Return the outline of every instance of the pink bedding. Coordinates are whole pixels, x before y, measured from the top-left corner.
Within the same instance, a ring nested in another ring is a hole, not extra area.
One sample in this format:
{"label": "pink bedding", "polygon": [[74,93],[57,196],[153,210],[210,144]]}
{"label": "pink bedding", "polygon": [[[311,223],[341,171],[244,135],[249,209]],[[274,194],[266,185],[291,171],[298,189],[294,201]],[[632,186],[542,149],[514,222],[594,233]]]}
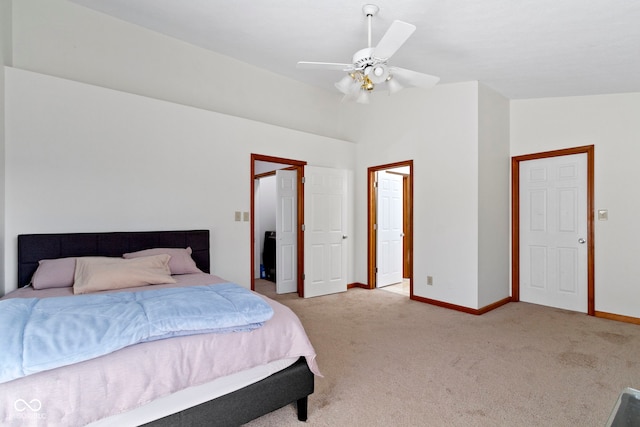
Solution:
{"label": "pink bedding", "polygon": [[[304,356],[313,374],[320,375],[315,359],[316,355],[297,316],[288,308],[265,297],[274,310],[274,315],[262,328],[249,332],[222,334],[206,334],[180,337],[140,344],[122,349],[111,354],[66,367],[59,368],[0,384],[0,425],[58,426],[83,425],[105,417],[130,410],[161,397],[191,386],[205,383],[220,377],[284,358]],[[23,288],[9,294],[4,298],[41,296],[46,297],[72,294],[70,287],[35,291],[30,288]],[[221,279],[204,273],[178,276],[179,282],[175,285],[155,285],[160,286],[187,286],[225,282]],[[130,288],[136,290],[145,288]]]}

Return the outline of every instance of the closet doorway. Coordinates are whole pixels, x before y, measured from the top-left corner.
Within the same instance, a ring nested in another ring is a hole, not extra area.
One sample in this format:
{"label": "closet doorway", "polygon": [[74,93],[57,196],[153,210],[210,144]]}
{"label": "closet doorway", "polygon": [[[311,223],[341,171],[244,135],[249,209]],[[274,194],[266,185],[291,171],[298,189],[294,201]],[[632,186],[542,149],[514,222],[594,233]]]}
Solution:
{"label": "closet doorway", "polygon": [[385,287],[389,290],[394,289],[413,298],[413,200],[413,160],[376,166],[368,168],[368,284],[370,289]]}
{"label": "closet doorway", "polygon": [[[251,289],[255,291],[255,279],[269,275],[276,283],[276,288],[283,292],[297,292],[300,297],[304,296],[303,278],[304,240],[302,229],[304,214],[304,202],[302,180],[306,163],[307,162],[251,153],[251,184],[252,192],[250,212],[251,244]],[[265,221],[261,216],[261,206],[265,204],[265,197],[260,196],[260,180],[270,181],[268,187],[273,187],[273,192],[267,192],[269,199],[266,204],[273,206],[273,217]],[[289,189],[284,195],[276,188],[276,174],[284,176],[286,185],[281,186]],[[288,277],[288,271],[294,277]],[[270,270],[262,270],[261,266]],[[276,234],[276,227],[280,232]],[[281,274],[278,278],[278,270]]]}
{"label": "closet doorway", "polygon": [[523,301],[595,315],[594,256],[594,145],[589,145],[513,157],[511,162],[512,190],[512,301]]}

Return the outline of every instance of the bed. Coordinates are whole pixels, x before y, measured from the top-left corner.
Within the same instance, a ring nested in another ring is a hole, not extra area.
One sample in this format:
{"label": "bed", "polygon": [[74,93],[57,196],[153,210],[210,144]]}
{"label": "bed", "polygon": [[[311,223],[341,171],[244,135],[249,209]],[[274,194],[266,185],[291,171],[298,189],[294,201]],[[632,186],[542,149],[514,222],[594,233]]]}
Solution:
{"label": "bed", "polygon": [[[307,399],[314,389],[314,375],[320,375],[315,360],[315,353],[297,317],[286,307],[265,297],[261,297],[274,311],[273,317],[256,330],[221,334],[209,333],[176,337],[137,344],[88,360],[17,378],[0,384],[0,425],[119,425],[182,426],[217,425],[228,426],[241,425],[283,406],[296,405],[298,420],[307,420]],[[18,235],[18,290],[5,295],[2,300],[17,298],[45,298],[74,294],[71,288],[59,288],[35,290],[28,286],[41,260],[57,260],[69,257],[115,257],[155,248],[190,248],[191,257],[200,272],[172,275],[176,284],[151,285],[154,290],[198,287],[204,283],[218,284],[226,281],[210,274],[209,230],[179,231],[37,234]],[[124,294],[150,287],[107,291]],[[179,373],[168,373],[174,365]],[[207,363],[202,363],[202,352]]]}

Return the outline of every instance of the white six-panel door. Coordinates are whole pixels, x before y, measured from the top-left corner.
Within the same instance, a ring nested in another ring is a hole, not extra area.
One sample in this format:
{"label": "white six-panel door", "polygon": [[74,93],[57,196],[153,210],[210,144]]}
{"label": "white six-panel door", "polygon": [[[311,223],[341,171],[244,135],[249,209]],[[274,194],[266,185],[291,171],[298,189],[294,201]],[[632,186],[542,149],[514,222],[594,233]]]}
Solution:
{"label": "white six-panel door", "polygon": [[297,208],[297,172],[289,170],[276,170],[276,177],[276,292],[277,294],[297,292],[297,223],[298,219]]}
{"label": "white six-panel door", "polygon": [[587,312],[588,299],[587,292],[587,266],[588,246],[586,241],[587,235],[587,154],[576,154],[520,162],[520,300],[574,311]]}
{"label": "white six-panel door", "polygon": [[334,169],[309,166],[305,166],[304,203],[305,220],[304,243],[304,272],[305,276],[304,285],[304,297],[311,297],[347,291],[347,176],[346,171]]}
{"label": "white six-panel door", "polygon": [[380,170],[377,174],[377,202],[376,233],[377,237],[376,248],[376,266],[377,270],[376,279],[376,287],[382,287],[401,282],[403,273],[403,175],[389,173]]}

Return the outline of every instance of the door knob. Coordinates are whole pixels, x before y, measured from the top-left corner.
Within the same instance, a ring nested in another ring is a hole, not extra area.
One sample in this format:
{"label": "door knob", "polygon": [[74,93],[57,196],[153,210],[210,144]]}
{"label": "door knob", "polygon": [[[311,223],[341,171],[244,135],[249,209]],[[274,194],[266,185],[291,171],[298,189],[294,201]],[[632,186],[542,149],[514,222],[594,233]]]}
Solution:
{"label": "door knob", "polygon": [[344,236],[343,234],[342,239],[346,239],[349,237],[345,235]]}
{"label": "door knob", "polygon": [[578,243],[583,244],[587,241],[583,238],[579,238],[578,241]]}

